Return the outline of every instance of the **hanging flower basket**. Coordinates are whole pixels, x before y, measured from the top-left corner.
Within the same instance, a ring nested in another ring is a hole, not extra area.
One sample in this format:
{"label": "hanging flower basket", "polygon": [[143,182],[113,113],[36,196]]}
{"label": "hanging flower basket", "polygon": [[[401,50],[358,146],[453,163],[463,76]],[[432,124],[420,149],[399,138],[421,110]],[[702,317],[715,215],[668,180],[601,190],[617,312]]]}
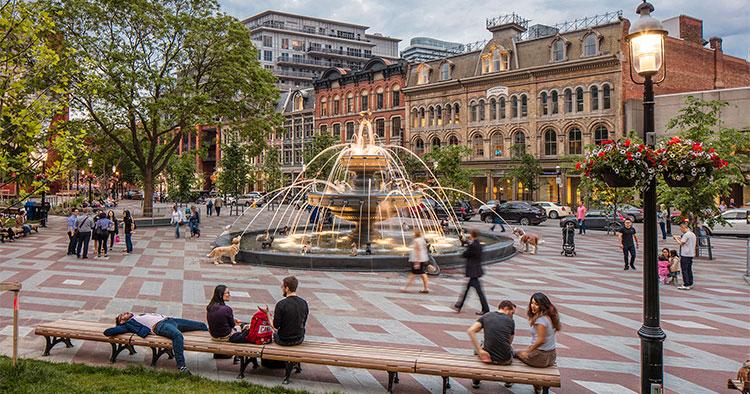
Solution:
{"label": "hanging flower basket", "polygon": [[576,169],[583,172],[585,176],[602,180],[606,185],[617,188],[632,187],[645,188],[651,179],[655,176],[657,163],[654,152],[642,144],[637,143],[629,139],[617,140],[619,141],[606,140],[587,154],[584,161],[576,164]]}
{"label": "hanging flower basket", "polygon": [[713,148],[705,149],[700,142],[672,137],[669,141],[661,141],[656,152],[659,162],[661,172],[665,182],[671,187],[691,187],[702,181],[710,182],[714,169],[720,169],[728,165],[726,161],[721,159]]}

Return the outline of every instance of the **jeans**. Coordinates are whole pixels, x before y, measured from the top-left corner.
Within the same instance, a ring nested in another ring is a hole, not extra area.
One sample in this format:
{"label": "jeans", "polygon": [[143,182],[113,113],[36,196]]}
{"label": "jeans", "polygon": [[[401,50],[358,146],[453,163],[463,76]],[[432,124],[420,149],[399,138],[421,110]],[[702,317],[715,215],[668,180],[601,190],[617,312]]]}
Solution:
{"label": "jeans", "polygon": [[586,229],[585,220],[581,219],[579,221],[578,219],[579,230],[579,234],[584,234],[586,233]]}
{"label": "jeans", "polygon": [[471,277],[468,282],[465,290],[460,300],[455,305],[458,309],[462,308],[469,291],[469,289],[473,287],[476,291],[480,301],[482,309],[482,312],[486,313],[490,311],[485,295],[482,290],[480,281],[478,277]]}
{"label": "jeans", "polygon": [[277,331],[276,330],[273,334],[273,342],[281,346],[293,346],[300,345],[304,340],[304,336],[300,339],[295,340],[291,340],[291,341],[284,338],[280,338]]}
{"label": "jeans", "polygon": [[666,227],[666,223],[664,222],[660,222],[659,224],[662,235],[662,239],[665,240],[667,239]]}
{"label": "jeans", "polygon": [[213,206],[212,205],[208,205],[206,206],[207,214],[208,216],[212,216],[213,208]]}
{"label": "jeans", "polygon": [[217,206],[215,206],[216,215],[219,216],[220,216],[221,207]]}
{"label": "jeans", "polygon": [[505,232],[505,229],[501,219],[497,218],[495,218],[493,222],[493,224],[490,228],[491,231],[494,231],[495,227],[499,225],[501,230],[501,232]]}
{"label": "jeans", "polygon": [[71,255],[76,254],[77,242],[77,238],[78,238],[75,232],[71,231],[72,232],[68,232],[69,241],[67,253]]}
{"label": "jeans", "polygon": [[[635,245],[631,245],[627,246],[623,246],[623,253],[625,265],[627,269],[628,265],[633,268],[635,268],[634,264],[636,257],[636,250]],[[630,259],[628,259],[628,255],[630,255]]]}
{"label": "jeans", "polygon": [[683,277],[683,286],[693,286],[693,274],[692,269],[693,257],[681,256],[680,261],[681,272]]}
{"label": "jeans", "polygon": [[208,331],[208,328],[205,323],[177,318],[168,318],[156,324],[154,333],[172,340],[172,348],[177,366],[179,368],[185,367],[184,348],[184,340],[182,332],[197,331]]}
{"label": "jeans", "polygon": [[97,245],[97,255],[101,255],[103,249],[104,254],[107,255],[108,251],[107,245],[108,241],[107,242],[108,235],[100,239]]}
{"label": "jeans", "polygon": [[179,222],[175,223],[174,222],[175,230],[175,234],[176,238],[180,238],[180,226]]}
{"label": "jeans", "polygon": [[87,258],[88,248],[89,248],[89,244],[91,237],[91,232],[80,232],[77,237],[76,255],[79,257]]}
{"label": "jeans", "polygon": [[109,249],[112,250],[115,242],[115,238],[117,234],[117,232],[115,231],[109,231]]}
{"label": "jeans", "polygon": [[132,234],[130,233],[125,233],[126,252],[130,253],[133,251],[132,238]]}

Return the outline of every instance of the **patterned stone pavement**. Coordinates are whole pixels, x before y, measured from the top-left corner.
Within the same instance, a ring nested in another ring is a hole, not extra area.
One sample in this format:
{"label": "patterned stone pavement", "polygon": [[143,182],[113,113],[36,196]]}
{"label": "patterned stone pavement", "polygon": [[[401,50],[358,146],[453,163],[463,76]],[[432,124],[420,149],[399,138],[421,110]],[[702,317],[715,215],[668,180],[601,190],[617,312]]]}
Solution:
{"label": "patterned stone pavement", "polygon": [[[64,318],[94,319],[108,323],[119,311],[154,312],[202,320],[214,285],[228,284],[234,297],[231,303],[237,316],[247,320],[257,305],[273,304],[281,298],[279,282],[290,273],[301,279],[299,294],[310,302],[308,338],[321,341],[379,344],[469,354],[472,348],[464,330],[474,321],[478,301],[472,296],[460,315],[449,309],[464,286],[462,272],[447,272],[431,281],[432,294],[399,293],[406,275],[394,273],[308,272],[240,265],[214,266],[205,256],[215,236],[236,217],[204,218],[201,239],[174,239],[172,228],[139,229],[134,237],[135,254],[123,255],[121,243],[108,259],[79,260],[65,255],[67,242],[63,218],[51,218],[50,227],[19,242],[0,244],[0,280],[22,281],[20,346],[22,357],[41,358],[44,340],[32,334],[37,323]],[[638,271],[625,271],[614,237],[595,231],[577,239],[578,257],[560,257],[560,233],[556,221],[530,229],[546,239],[537,256],[523,254],[487,267],[483,285],[492,305],[506,298],[518,303],[516,347],[526,346],[530,340],[524,310],[533,291],[544,291],[560,309],[563,329],[558,335],[558,362],[562,375],[562,388],[553,390],[558,393],[630,393],[639,391],[639,339],[636,334],[641,324],[641,255],[637,261]],[[743,240],[714,238],[715,260],[700,259],[695,262],[696,289],[684,293],[671,286],[661,286],[662,325],[668,337],[664,345],[666,391],[678,393],[726,392],[725,383],[750,354],[750,287],[743,279],[747,245]],[[293,387],[315,391],[384,392],[388,376],[382,372],[308,365],[301,375],[294,376]],[[107,364],[109,345],[76,341],[74,349],[56,348],[49,359],[57,361]],[[188,365],[194,372],[216,379],[234,379],[237,367],[228,360],[215,360],[209,355],[188,352]],[[10,293],[0,294],[0,351],[7,355],[11,352],[12,309]],[[403,374],[397,390],[404,393],[439,392],[441,381],[435,377]],[[508,390],[498,383],[484,383],[481,389],[473,390],[469,381],[455,380],[451,392],[531,393],[531,386],[516,385]],[[250,381],[270,385],[280,384],[281,371],[260,369],[247,375]],[[121,355],[118,365],[145,363],[145,350],[133,356]],[[160,360],[157,368],[174,369],[172,360]],[[248,215],[238,223],[248,223]],[[468,226],[484,226],[475,221]]]}

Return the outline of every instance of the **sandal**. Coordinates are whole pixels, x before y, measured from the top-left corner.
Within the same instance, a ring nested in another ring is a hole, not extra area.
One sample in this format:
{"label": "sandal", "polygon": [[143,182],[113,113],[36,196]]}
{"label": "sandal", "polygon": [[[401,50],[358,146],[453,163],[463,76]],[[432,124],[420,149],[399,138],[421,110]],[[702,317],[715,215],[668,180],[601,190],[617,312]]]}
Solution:
{"label": "sandal", "polygon": [[429,292],[429,290],[420,290],[419,293],[426,294],[430,293]]}

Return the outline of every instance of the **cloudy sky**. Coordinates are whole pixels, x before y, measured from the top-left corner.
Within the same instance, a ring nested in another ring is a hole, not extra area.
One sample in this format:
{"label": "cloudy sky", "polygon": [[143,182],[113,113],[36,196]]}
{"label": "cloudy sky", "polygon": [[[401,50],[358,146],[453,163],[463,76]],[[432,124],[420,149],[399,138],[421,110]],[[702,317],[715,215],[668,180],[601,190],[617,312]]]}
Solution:
{"label": "cloudy sky", "polygon": [[[634,10],[639,1],[591,0],[530,0],[510,2],[491,0],[487,1],[473,0],[431,1],[407,0],[219,0],[224,11],[238,18],[243,19],[269,9],[289,12],[371,26],[367,33],[378,33],[402,39],[400,50],[408,45],[409,39],[416,36],[425,36],[450,41],[466,43],[489,38],[489,33],[484,27],[486,18],[508,13],[515,12],[535,23],[550,24],[617,10],[623,10],[624,16],[632,20],[636,17]],[[723,38],[724,52],[747,59],[750,46],[750,0],[651,0],[656,8],[654,16],[663,19],[683,14],[704,20],[704,38],[719,36]]]}

